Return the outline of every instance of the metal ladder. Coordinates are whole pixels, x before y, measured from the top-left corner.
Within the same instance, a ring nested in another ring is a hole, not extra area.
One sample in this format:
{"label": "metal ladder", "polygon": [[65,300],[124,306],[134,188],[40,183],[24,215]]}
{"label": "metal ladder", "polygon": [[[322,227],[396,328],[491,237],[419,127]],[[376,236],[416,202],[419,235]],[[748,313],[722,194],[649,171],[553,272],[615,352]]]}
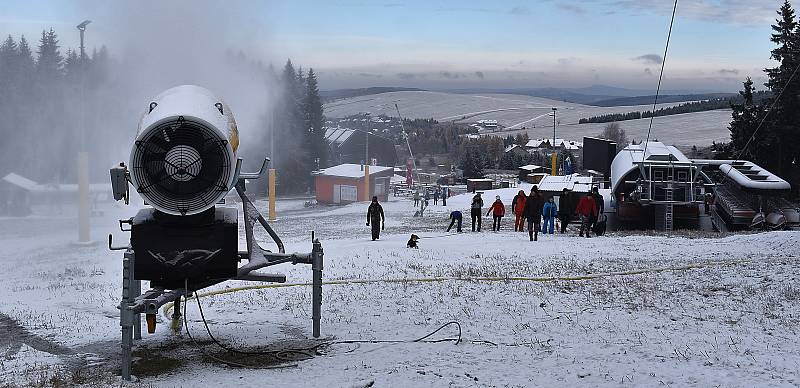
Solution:
{"label": "metal ladder", "polygon": [[673,205],[671,202],[673,199],[673,188],[668,188],[665,192],[665,200],[671,203],[665,204],[664,217],[664,230],[668,232],[673,230]]}

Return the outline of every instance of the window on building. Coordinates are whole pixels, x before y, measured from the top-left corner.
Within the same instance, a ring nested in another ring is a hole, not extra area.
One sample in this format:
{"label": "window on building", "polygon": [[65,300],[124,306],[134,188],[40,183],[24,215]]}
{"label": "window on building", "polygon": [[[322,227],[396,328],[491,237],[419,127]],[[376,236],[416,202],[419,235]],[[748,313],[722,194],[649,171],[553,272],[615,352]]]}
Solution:
{"label": "window on building", "polygon": [[348,202],[354,202],[358,200],[357,195],[358,191],[356,186],[340,185],[341,195],[341,201]]}
{"label": "window on building", "polygon": [[655,170],[653,170],[653,175],[652,180],[655,181],[663,181],[664,175],[663,170],[657,169]]}

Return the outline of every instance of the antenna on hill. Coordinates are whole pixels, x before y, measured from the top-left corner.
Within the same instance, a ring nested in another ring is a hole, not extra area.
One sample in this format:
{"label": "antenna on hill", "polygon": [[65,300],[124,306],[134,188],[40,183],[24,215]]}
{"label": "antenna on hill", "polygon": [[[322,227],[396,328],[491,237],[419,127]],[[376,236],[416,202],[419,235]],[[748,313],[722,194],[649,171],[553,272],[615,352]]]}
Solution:
{"label": "antenna on hill", "polygon": [[418,179],[416,171],[417,166],[416,165],[416,161],[413,155],[412,149],[411,149],[407,134],[404,127],[403,118],[400,113],[398,105],[394,103],[400,121],[402,133],[407,145],[408,151],[410,156],[412,160],[412,175],[418,183]]}

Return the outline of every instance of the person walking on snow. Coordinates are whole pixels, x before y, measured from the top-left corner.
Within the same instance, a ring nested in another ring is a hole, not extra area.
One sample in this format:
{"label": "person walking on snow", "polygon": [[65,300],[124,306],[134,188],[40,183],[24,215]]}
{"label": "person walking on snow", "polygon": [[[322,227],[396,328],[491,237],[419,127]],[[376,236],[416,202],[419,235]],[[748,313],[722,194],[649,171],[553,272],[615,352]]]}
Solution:
{"label": "person walking on snow", "polygon": [[593,218],[597,216],[597,208],[592,191],[588,191],[586,196],[582,197],[577,205],[576,212],[579,216],[581,220],[581,225],[579,234],[580,238],[584,236],[584,231],[585,229],[587,239],[590,237],[591,229],[591,225]]}
{"label": "person walking on snow", "polygon": [[512,203],[512,212],[515,216],[515,231],[524,232],[524,220],[525,220],[523,212],[525,207],[526,198],[527,198],[523,190],[520,190],[517,195],[513,198]]}
{"label": "person walking on snow", "polygon": [[603,195],[599,194],[599,190],[597,186],[592,188],[592,195],[595,202],[595,205],[597,209],[597,214],[593,218],[591,224],[593,230],[598,221],[599,217],[603,214],[604,210],[604,200]]}
{"label": "person walking on snow", "polygon": [[471,209],[471,225],[473,233],[476,229],[476,223],[477,225],[477,231],[479,232],[481,231],[482,213],[482,207],[485,206],[480,193],[476,193],[472,200]]}
{"label": "person walking on snow", "polygon": [[419,205],[420,198],[420,194],[419,190],[416,190],[413,196],[414,203],[414,207],[420,206]]}
{"label": "person walking on snow", "polygon": [[379,239],[380,231],[385,228],[385,219],[384,212],[381,205],[378,202],[377,196],[373,196],[372,201],[369,207],[368,206],[366,225],[369,226],[372,224],[371,233],[372,231],[372,241]]}
{"label": "person walking on snow", "polygon": [[544,221],[541,231],[544,234],[554,234],[554,227],[555,219],[558,213],[558,209],[554,201],[553,197],[549,197],[547,201],[543,206],[542,212]]}
{"label": "person walking on snow", "polygon": [[558,216],[560,220],[561,224],[560,231],[561,234],[565,233],[568,225],[571,221],[573,209],[573,203],[571,198],[571,194],[567,188],[564,188],[561,195],[558,202]]}
{"label": "person walking on snow", "polygon": [[440,190],[438,189],[434,192],[433,197],[434,201],[434,205],[436,205],[438,204],[438,200],[440,196]]}
{"label": "person walking on snow", "polygon": [[534,185],[531,190],[530,194],[526,200],[523,212],[527,222],[528,230],[530,241],[538,241],[538,233],[540,228],[543,204],[542,198],[536,185]]}
{"label": "person walking on snow", "polygon": [[461,211],[456,210],[450,213],[450,219],[451,221],[447,229],[447,232],[451,232],[450,231],[454,224],[456,224],[457,228],[457,232],[460,233],[462,232],[462,223],[463,217]]}
{"label": "person walking on snow", "polygon": [[505,207],[501,200],[499,194],[494,202],[491,206],[487,212],[487,217],[491,212],[493,216],[493,224],[492,231],[499,231],[502,217],[505,215]]}

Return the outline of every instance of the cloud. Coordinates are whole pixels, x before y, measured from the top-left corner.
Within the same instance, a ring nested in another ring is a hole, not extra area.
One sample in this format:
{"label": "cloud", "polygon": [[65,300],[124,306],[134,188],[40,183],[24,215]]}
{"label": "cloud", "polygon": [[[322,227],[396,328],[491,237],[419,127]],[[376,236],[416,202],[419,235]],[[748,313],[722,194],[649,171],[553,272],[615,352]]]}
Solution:
{"label": "cloud", "polygon": [[571,12],[578,15],[582,15],[586,14],[586,10],[582,7],[576,4],[570,3],[560,3],[556,5],[559,8],[566,11]]}
{"label": "cloud", "polygon": [[439,73],[443,78],[452,79],[458,79],[462,77],[461,74],[448,72],[449,71],[443,71]]}
{"label": "cloud", "polygon": [[648,76],[652,76],[653,74],[650,68],[645,68],[644,71],[644,73],[648,75]]}
{"label": "cloud", "polygon": [[640,61],[646,64],[661,64],[663,59],[660,55],[656,54],[647,54],[639,56],[638,56],[632,59],[635,61]]}
{"label": "cloud", "polygon": [[[774,22],[775,12],[780,5],[778,1],[728,0],[693,0],[678,3],[676,17],[689,18],[699,20],[710,21],[728,24],[751,25],[762,25],[766,23]],[[653,13],[669,16],[672,12],[673,2],[664,0],[598,0],[597,2],[611,8],[632,12]]]}
{"label": "cloud", "polygon": [[725,75],[737,75],[741,72],[737,69],[721,69],[717,72],[720,74]]}
{"label": "cloud", "polygon": [[362,72],[357,74],[362,77],[378,78],[382,78],[384,76],[380,74],[376,74]]}
{"label": "cloud", "polygon": [[404,80],[408,80],[415,79],[416,77],[416,75],[412,73],[397,73],[397,77]]}
{"label": "cloud", "polygon": [[481,71],[476,71],[474,74],[477,78],[482,79],[484,79],[485,76],[483,72]]}
{"label": "cloud", "polygon": [[510,14],[515,15],[522,16],[531,14],[531,10],[527,7],[523,6],[514,6],[509,12]]}
{"label": "cloud", "polygon": [[563,67],[573,65],[581,61],[580,60],[579,58],[570,57],[568,58],[558,58],[557,61],[558,65]]}

